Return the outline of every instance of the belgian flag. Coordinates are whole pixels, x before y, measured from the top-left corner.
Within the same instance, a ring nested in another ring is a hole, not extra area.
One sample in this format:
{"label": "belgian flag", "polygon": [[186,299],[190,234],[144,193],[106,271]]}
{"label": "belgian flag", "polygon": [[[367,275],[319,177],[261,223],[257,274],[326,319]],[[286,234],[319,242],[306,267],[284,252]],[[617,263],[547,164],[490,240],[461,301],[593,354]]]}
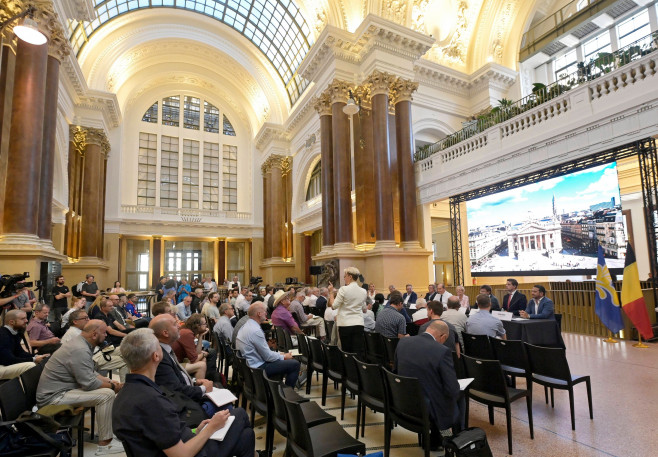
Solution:
{"label": "belgian flag", "polygon": [[653,337],[653,333],[641,288],[635,255],[631,245],[627,243],[626,255],[621,295],[622,308],[631,321],[636,327],[643,338],[648,340]]}

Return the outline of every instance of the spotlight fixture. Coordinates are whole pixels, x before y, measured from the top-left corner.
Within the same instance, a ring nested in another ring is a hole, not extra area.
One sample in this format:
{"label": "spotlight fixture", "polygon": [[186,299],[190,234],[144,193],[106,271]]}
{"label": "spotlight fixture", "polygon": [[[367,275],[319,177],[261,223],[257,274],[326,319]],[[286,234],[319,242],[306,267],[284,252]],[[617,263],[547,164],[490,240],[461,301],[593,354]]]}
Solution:
{"label": "spotlight fixture", "polygon": [[40,31],[36,22],[33,17],[36,10],[34,6],[29,6],[26,10],[8,19],[0,24],[0,33],[7,26],[19,19],[23,19],[22,24],[15,26],[14,31],[15,35],[20,39],[28,43],[36,45],[44,45],[47,41],[46,36]]}

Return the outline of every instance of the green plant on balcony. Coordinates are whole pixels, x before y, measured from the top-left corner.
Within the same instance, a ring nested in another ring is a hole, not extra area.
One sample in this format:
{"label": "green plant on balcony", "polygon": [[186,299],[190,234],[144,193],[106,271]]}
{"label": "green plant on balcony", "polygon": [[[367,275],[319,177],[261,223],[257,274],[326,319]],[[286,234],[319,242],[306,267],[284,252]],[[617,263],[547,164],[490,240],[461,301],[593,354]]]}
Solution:
{"label": "green plant on balcony", "polygon": [[618,54],[619,66],[625,65],[631,62],[635,56],[641,56],[642,51],[640,46],[636,45],[637,46],[631,46],[626,50]]}
{"label": "green plant on balcony", "polygon": [[654,47],[658,48],[658,30],[652,32],[652,38]]}
{"label": "green plant on balcony", "polygon": [[598,68],[601,72],[605,74],[610,72],[613,68],[614,59],[614,55],[611,53],[603,52],[598,54],[598,56],[593,60],[594,66]]}

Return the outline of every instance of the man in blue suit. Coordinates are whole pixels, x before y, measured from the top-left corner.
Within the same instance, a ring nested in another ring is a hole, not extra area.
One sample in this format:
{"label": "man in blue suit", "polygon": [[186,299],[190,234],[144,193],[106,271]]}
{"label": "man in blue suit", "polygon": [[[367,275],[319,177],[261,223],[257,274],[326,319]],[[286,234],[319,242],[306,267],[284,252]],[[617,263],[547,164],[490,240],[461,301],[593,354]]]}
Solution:
{"label": "man in blue suit", "polygon": [[545,296],[546,291],[543,285],[536,285],[532,288],[531,295],[531,299],[528,303],[527,307],[525,311],[520,311],[520,316],[524,318],[535,319],[554,319],[554,302]]}
{"label": "man in blue suit", "polygon": [[431,448],[436,449],[441,441],[440,435],[451,436],[453,426],[456,433],[460,429],[463,422],[464,401],[460,397],[460,390],[455,370],[451,351],[443,344],[449,335],[449,329],[445,322],[438,320],[433,320],[424,333],[408,338],[401,338],[395,353],[395,368],[399,375],[418,378],[423,389],[430,418],[431,436]]}
{"label": "man in blue suit", "polygon": [[417,300],[417,294],[413,291],[412,286],[411,284],[407,284],[406,287],[406,291],[407,291],[403,296],[403,302],[406,308],[410,306],[408,305],[415,304]]}

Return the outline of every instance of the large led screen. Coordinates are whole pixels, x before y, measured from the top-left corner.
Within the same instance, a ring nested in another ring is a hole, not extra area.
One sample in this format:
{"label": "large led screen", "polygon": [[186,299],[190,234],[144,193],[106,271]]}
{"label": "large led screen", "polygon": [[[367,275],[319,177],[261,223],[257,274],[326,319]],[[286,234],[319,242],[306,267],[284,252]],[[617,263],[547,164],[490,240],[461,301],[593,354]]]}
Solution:
{"label": "large led screen", "polygon": [[607,265],[613,274],[621,274],[624,265],[627,236],[621,205],[616,163],[610,163],[467,201],[468,236],[471,276],[531,275],[545,275],[596,274],[597,248],[600,243],[604,249]]}

